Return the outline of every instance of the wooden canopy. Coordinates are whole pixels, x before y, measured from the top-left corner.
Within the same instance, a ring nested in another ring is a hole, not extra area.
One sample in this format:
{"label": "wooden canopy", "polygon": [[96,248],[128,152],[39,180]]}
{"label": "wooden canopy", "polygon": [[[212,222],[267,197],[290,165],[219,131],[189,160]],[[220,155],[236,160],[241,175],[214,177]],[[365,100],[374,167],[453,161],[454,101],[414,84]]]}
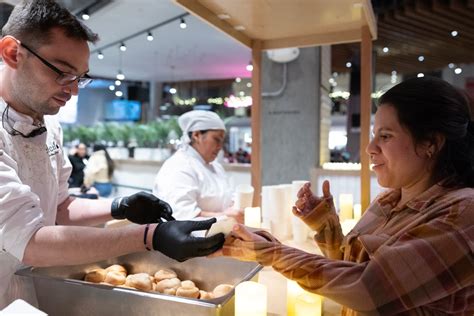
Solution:
{"label": "wooden canopy", "polygon": [[252,176],[252,184],[255,189],[254,205],[260,205],[261,173],[261,139],[260,135],[261,117],[261,51],[267,49],[327,45],[362,41],[361,58],[361,157],[362,161],[361,182],[361,202],[364,210],[369,203],[370,199],[370,186],[369,163],[364,150],[369,141],[372,63],[372,42],[377,36],[376,22],[370,0],[214,0],[174,0],[187,10],[238,41],[244,45],[252,49],[252,63],[254,67],[252,75]]}

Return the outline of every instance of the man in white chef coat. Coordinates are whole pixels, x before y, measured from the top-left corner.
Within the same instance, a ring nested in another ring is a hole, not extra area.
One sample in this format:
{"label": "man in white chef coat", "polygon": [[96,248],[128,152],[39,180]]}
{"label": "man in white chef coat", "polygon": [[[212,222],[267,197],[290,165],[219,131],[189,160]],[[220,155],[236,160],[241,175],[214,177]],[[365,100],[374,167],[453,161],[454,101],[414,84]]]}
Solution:
{"label": "man in white chef coat", "polygon": [[[16,298],[23,297],[30,301],[34,298],[27,284],[13,274],[24,265],[45,266],[77,264],[97,261],[129,253],[154,249],[180,261],[196,256],[204,256],[215,251],[222,246],[224,238],[222,234],[207,238],[196,238],[189,235],[194,230],[208,229],[216,219],[203,222],[174,221],[171,209],[166,203],[151,195],[143,192],[127,197],[111,200],[85,200],[68,196],[68,180],[71,170],[71,165],[63,153],[61,128],[54,116],[78,90],[90,82],[88,61],[90,54],[88,44],[97,40],[97,35],[93,33],[70,13],[52,0],[32,0],[17,4],[3,30],[0,45],[0,106],[2,123],[0,127],[0,310]],[[142,225],[132,225],[119,229],[107,229],[86,227],[100,224],[113,218],[126,219]]]}

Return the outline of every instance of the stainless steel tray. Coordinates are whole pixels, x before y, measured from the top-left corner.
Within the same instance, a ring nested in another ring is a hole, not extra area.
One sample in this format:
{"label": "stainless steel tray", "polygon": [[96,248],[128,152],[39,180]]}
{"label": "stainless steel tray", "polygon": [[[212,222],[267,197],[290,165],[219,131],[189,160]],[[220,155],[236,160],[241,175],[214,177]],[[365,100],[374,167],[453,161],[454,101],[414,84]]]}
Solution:
{"label": "stainless steel tray", "polygon": [[223,283],[235,285],[243,281],[256,279],[258,271],[263,267],[255,263],[238,261],[230,258],[195,258],[182,263],[173,260],[157,252],[141,252],[111,259],[96,263],[71,266],[44,268],[32,268],[20,270],[17,274],[33,279],[40,308],[51,316],[60,315],[191,315],[234,315],[234,290],[224,296],[210,300],[200,300],[146,292],[130,289],[114,287],[82,281],[86,271],[96,268],[104,268],[115,263],[124,265],[130,273],[145,272],[151,274],[162,268],[170,268],[176,271],[181,280],[192,279],[200,289],[210,291],[217,285]]}

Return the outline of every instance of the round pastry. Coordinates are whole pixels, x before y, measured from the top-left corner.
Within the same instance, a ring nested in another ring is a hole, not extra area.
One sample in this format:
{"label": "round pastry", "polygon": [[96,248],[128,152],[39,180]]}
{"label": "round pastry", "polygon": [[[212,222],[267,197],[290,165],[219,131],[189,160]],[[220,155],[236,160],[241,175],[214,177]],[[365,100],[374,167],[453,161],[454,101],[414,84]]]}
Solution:
{"label": "round pastry", "polygon": [[170,279],[177,278],[177,273],[170,269],[161,269],[154,274],[155,282],[158,282],[166,279]]}
{"label": "round pastry", "polygon": [[209,292],[201,290],[199,291],[200,295],[199,298],[202,299],[213,299],[214,297],[212,292]]}
{"label": "round pastry", "polygon": [[212,293],[215,298],[226,295],[228,293],[233,290],[233,286],[229,284],[219,284],[219,285],[215,287]]}
{"label": "round pastry", "polygon": [[104,282],[114,285],[121,285],[125,284],[126,278],[122,273],[115,271],[109,271],[106,276]]}
{"label": "round pastry", "polygon": [[112,271],[117,272],[121,274],[125,277],[127,276],[127,270],[121,265],[115,264],[110,266],[105,269],[107,272],[111,272]]}
{"label": "round pastry", "polygon": [[127,286],[133,287],[140,290],[147,291],[151,291],[153,288],[152,283],[147,273],[140,273],[136,274],[132,274],[127,276],[125,284]]}
{"label": "round pastry", "polygon": [[104,281],[107,273],[106,270],[102,269],[94,269],[87,273],[86,274],[84,278],[85,281],[96,283],[99,283]]}
{"label": "round pastry", "polygon": [[174,288],[166,288],[165,290],[164,288],[163,294],[172,295],[176,295],[176,290],[178,289]]}
{"label": "round pastry", "polygon": [[175,290],[179,287],[181,286],[181,281],[177,278],[174,278],[170,279],[166,279],[159,281],[156,285],[156,291],[161,292],[159,293],[164,293],[165,289],[167,289],[174,288]]}
{"label": "round pastry", "polygon": [[181,287],[186,288],[192,288],[196,287],[195,283],[193,281],[189,280],[186,280],[181,282]]}
{"label": "round pastry", "polygon": [[189,288],[179,287],[176,291],[176,296],[179,296],[191,298],[198,298],[200,293],[198,288],[197,287]]}

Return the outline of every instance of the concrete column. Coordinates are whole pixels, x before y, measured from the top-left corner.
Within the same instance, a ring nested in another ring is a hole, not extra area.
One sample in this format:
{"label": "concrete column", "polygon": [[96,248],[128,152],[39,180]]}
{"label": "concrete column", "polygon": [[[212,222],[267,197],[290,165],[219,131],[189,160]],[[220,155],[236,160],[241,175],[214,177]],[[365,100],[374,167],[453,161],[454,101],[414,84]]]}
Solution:
{"label": "concrete column", "polygon": [[149,93],[150,97],[149,98],[150,102],[148,107],[147,108],[147,112],[146,117],[148,118],[148,122],[155,120],[156,118],[160,116],[160,107],[162,103],[162,96],[163,86],[162,82],[149,81]]}
{"label": "concrete column", "polygon": [[[324,89],[321,85],[321,47],[312,47],[300,49],[300,55],[296,60],[287,64],[287,84],[281,95],[272,97],[262,97],[262,124],[261,128],[262,136],[262,185],[271,185],[291,182],[293,180],[310,179],[310,169],[319,165],[320,161],[321,110],[320,106],[321,100],[321,93]],[[263,53],[262,64],[262,93],[280,90],[283,80],[283,64],[275,63],[268,59],[266,53]],[[327,121],[323,124],[327,125]]]}

